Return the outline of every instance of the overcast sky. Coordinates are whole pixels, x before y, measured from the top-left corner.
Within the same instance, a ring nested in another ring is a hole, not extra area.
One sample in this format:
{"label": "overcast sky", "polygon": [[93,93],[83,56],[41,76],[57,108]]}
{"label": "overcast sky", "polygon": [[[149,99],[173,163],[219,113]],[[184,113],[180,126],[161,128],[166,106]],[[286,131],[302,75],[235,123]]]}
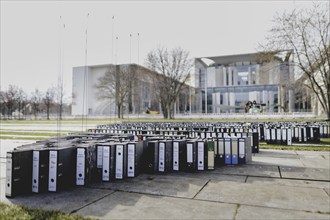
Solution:
{"label": "overcast sky", "polygon": [[[272,19],[275,13],[282,13],[286,10],[290,11],[295,8],[312,7],[312,1],[166,1],[73,1],[69,2],[63,1],[1,1],[1,90],[6,90],[9,84],[18,85],[30,94],[36,87],[43,91],[56,84],[59,71],[59,47],[63,45],[63,69],[65,90],[67,95],[71,95],[72,79],[72,66],[85,66],[85,43],[86,39],[85,30],[88,25],[87,65],[92,65],[118,62],[118,64],[133,62],[144,65],[147,52],[160,46],[170,48],[179,46],[190,52],[190,57],[214,56],[255,52],[258,47],[258,43],[262,43],[272,24]],[[61,34],[63,34],[63,44],[59,43]],[[62,21],[65,25],[65,29],[62,28]],[[140,50],[138,54],[138,41]],[[118,40],[114,39],[118,36]]]}

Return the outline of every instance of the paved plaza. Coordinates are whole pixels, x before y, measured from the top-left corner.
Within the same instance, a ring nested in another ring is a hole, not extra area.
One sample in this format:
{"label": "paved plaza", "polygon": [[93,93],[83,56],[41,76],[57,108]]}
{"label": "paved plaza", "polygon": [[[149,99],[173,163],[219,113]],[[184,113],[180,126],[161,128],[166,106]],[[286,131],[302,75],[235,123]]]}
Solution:
{"label": "paved plaza", "polygon": [[[48,193],[20,196],[10,199],[6,198],[4,194],[5,174],[5,152],[1,151],[1,202],[23,205],[31,208],[54,209],[69,213],[75,213],[100,219],[330,219],[330,152],[263,150],[253,156],[253,160],[250,164],[235,166],[226,166],[217,168],[213,171],[190,173],[142,174],[135,178],[120,181],[96,183],[87,187],[76,187],[70,190],[54,193]],[[12,141],[1,141],[3,150],[4,143],[10,148]],[[21,141],[14,144],[28,142]]]}

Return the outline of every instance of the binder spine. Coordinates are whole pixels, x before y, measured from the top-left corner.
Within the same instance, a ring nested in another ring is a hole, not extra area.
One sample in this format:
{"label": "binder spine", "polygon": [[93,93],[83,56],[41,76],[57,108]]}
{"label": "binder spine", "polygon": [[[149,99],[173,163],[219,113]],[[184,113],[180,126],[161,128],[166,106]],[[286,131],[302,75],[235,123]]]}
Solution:
{"label": "binder spine", "polygon": [[102,162],[103,160],[102,167],[102,181],[110,181],[110,147],[108,146],[103,146],[102,149]]}
{"label": "binder spine", "polygon": [[124,178],[123,171],[124,173],[123,167],[124,159],[123,161],[124,148],[123,150],[124,146],[122,145],[116,145],[116,160],[115,177],[117,179],[122,179]]}
{"label": "binder spine", "polygon": [[224,140],[225,156],[225,164],[231,164],[231,139],[226,139]]}
{"label": "binder spine", "polygon": [[180,167],[179,158],[179,142],[173,142],[173,170],[175,171],[179,171],[179,165]]}
{"label": "binder spine", "polygon": [[211,140],[207,142],[207,153],[208,151],[207,160],[207,169],[210,170],[214,170],[214,166],[215,152],[214,153],[215,147],[215,142],[212,140]]}
{"label": "binder spine", "polygon": [[243,164],[246,163],[246,144],[245,139],[240,139],[239,142],[239,160],[240,160],[239,162]]}
{"label": "binder spine", "polygon": [[12,183],[13,183],[12,178],[12,160],[12,154],[11,152],[7,152],[6,157],[6,186],[5,193],[6,197],[12,197],[12,188],[13,190]]}
{"label": "binder spine", "polygon": [[163,142],[159,142],[158,149],[158,171],[161,172],[165,172],[165,143]]}
{"label": "binder spine", "polygon": [[233,139],[231,140],[232,142],[232,159],[231,163],[234,164],[238,164],[238,139]]}
{"label": "binder spine", "polygon": [[57,159],[58,153],[57,151],[50,150],[52,151],[49,151],[49,176],[48,187],[48,191],[55,192],[56,192],[57,188],[57,163],[58,157]]}
{"label": "binder spine", "polygon": [[103,161],[103,146],[97,146],[97,168],[102,168],[103,166],[102,167]]}
{"label": "binder spine", "polygon": [[197,149],[197,154],[198,160],[197,158],[198,164],[197,169],[200,170],[204,170],[204,152],[205,154],[204,149],[204,142],[198,142],[197,148],[198,150]]}
{"label": "binder spine", "polygon": [[85,150],[87,149],[81,148],[77,148],[77,155],[76,172],[76,185],[81,186],[85,185],[85,179],[86,181],[85,172],[85,159],[86,161],[85,154],[86,156]]}
{"label": "binder spine", "polygon": [[37,193],[39,193],[39,168],[40,152],[38,151],[33,151],[33,156],[32,173],[32,192]]}
{"label": "binder spine", "polygon": [[127,176],[130,177],[135,177],[135,165],[136,145],[132,144],[128,144],[127,149],[128,147],[127,152],[127,169],[128,167]]}

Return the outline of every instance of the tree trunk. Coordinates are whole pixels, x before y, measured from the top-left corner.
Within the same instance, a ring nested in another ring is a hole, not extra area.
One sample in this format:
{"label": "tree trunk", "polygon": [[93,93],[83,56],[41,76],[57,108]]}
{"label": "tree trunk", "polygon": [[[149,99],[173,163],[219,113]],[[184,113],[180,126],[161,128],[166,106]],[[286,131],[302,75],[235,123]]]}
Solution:
{"label": "tree trunk", "polygon": [[123,120],[124,116],[124,106],[122,104],[121,109],[121,117]]}
{"label": "tree trunk", "polygon": [[161,107],[163,115],[164,120],[165,119],[168,119],[168,110],[164,102],[162,100],[161,103]]}
{"label": "tree trunk", "polygon": [[49,115],[49,111],[50,107],[48,105],[47,108],[47,120],[50,120]]}
{"label": "tree trunk", "polygon": [[[61,103],[59,107],[59,120],[62,120],[62,114],[63,104]],[[88,112],[85,114],[88,115]]]}
{"label": "tree trunk", "polygon": [[117,117],[120,118],[121,118],[121,107],[118,103],[117,105]]}

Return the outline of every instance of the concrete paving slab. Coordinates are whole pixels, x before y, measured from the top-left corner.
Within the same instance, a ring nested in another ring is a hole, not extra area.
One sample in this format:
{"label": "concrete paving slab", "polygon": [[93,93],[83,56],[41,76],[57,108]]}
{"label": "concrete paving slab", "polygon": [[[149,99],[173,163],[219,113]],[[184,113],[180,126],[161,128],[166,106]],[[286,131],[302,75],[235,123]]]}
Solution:
{"label": "concrete paving slab", "polygon": [[289,186],[262,184],[238,183],[232,182],[229,184],[224,182],[214,181],[210,181],[194,199],[197,199],[230,203],[235,203],[247,205],[263,206],[265,207],[278,208],[309,211],[316,212],[318,211],[323,212],[330,212],[330,198],[326,194],[323,189]]}
{"label": "concrete paving slab", "polygon": [[77,212],[77,214],[94,217],[101,219],[233,219],[237,206],[233,204],[227,204],[204,201],[157,196],[123,192],[116,192],[90,205],[85,207]]}
{"label": "concrete paving slab", "polygon": [[134,178],[110,182],[103,182],[94,184],[90,187],[95,188],[104,189],[119,190],[128,192],[147,193],[145,194],[161,195],[178,197],[189,198],[193,198],[208,181],[208,180],[187,177],[183,176],[167,174],[161,175],[152,175],[142,174],[135,178]]}
{"label": "concrete paving slab", "polygon": [[280,177],[278,166],[268,165],[244,164],[246,165],[234,165],[224,166],[216,169],[219,174],[236,175],[252,176],[271,177]]}
{"label": "concrete paving slab", "polygon": [[330,198],[330,188],[324,188],[324,190],[329,196]]}
{"label": "concrete paving slab", "polygon": [[255,157],[267,157],[284,158],[299,159],[299,157],[296,152],[297,151],[285,150],[281,150],[265,149],[261,149],[260,148],[259,153],[252,155]]}
{"label": "concrete paving slab", "polygon": [[301,167],[305,167],[304,163],[302,162],[300,158],[289,158],[271,157],[254,157],[250,164],[261,165],[267,165],[282,166],[286,166]]}
{"label": "concrete paving slab", "polygon": [[317,154],[313,153],[309,154],[300,154],[300,159],[304,165],[305,167],[314,168],[321,168],[330,169],[330,152],[321,152]]}
{"label": "concrete paving slab", "polygon": [[282,177],[285,178],[305,179],[312,180],[319,180],[330,181],[330,170],[328,169],[318,168],[314,168],[290,167],[284,167],[280,166],[280,169]]}
{"label": "concrete paving slab", "polygon": [[314,188],[325,189],[323,188],[330,189],[330,182],[320,181],[299,180],[289,179],[268,178],[250,177],[248,177],[246,182],[248,183],[255,184],[261,184],[265,185],[267,184],[271,185],[276,184],[274,185],[292,186],[303,187]]}
{"label": "concrete paving slab", "polygon": [[13,198],[6,198],[2,192],[1,197],[1,202],[9,204],[23,205],[23,206],[31,208],[35,208],[49,210],[58,210],[66,213],[70,213],[102,198],[105,196],[109,195],[114,192],[110,190],[90,189],[86,190],[86,188],[74,188],[76,189],[55,193],[32,194],[30,195],[20,196]]}
{"label": "concrete paving slab", "polygon": [[191,178],[195,178],[207,180],[211,180],[228,181],[241,182],[245,182],[245,179],[248,177],[244,175],[236,175],[228,174],[224,174],[222,170],[218,168],[214,169],[216,170],[208,171],[204,171],[193,173],[178,173],[178,175],[182,176],[186,176]]}
{"label": "concrete paving slab", "polygon": [[330,215],[328,214],[313,213],[304,211],[289,210],[281,209],[270,208],[260,207],[241,205],[238,209],[238,211],[235,219],[286,219],[284,220],[293,219],[295,220],[300,219],[325,219],[329,220],[330,219]]}

